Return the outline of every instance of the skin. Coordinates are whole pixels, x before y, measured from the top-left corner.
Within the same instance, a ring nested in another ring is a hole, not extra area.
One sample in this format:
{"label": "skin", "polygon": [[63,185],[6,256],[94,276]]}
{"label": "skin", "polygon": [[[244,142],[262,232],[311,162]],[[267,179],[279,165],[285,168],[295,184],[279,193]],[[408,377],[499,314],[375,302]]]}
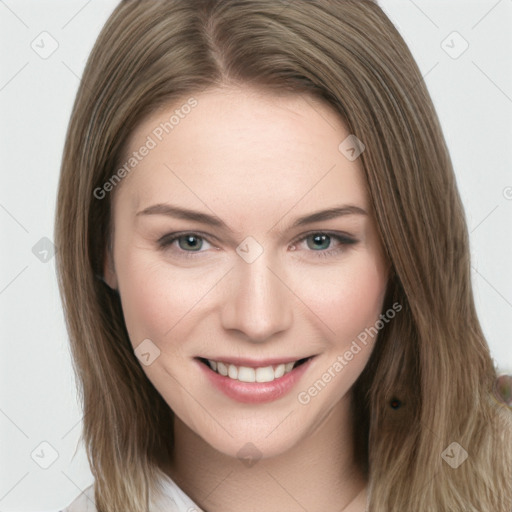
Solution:
{"label": "skin", "polygon": [[[389,273],[366,190],[360,158],[350,162],[337,148],[349,134],[337,113],[324,103],[304,95],[281,96],[246,87],[227,87],[196,94],[198,104],[134,169],[116,189],[113,199],[113,253],[105,263],[105,280],[120,293],[127,329],[134,348],[149,338],[161,353],[149,366],[142,366],[147,376],[175,413],[175,454],[168,473],[197,504],[211,512],[255,511],[319,511],[336,509],[357,512],[365,510],[367,482],[354,462],[350,411],[351,387],[366,365],[375,342],[375,337],[307,404],[298,403],[297,394],[313,385],[364,329],[374,325],[381,313]],[[290,393],[273,402],[262,404],[241,404],[212,387],[193,358],[199,355],[241,355],[255,359],[316,355],[311,366]],[[223,220],[232,231],[162,214],[136,214],[161,202],[212,214]],[[369,215],[346,215],[294,228],[289,227],[297,217],[338,205],[356,205]],[[183,102],[157,111],[139,125],[128,142],[127,155],[145,143],[147,136]],[[235,252],[238,245],[250,235],[263,247],[263,254],[249,264]],[[157,240],[173,232],[196,233],[204,236],[188,247],[186,239],[161,249]],[[249,468],[236,455],[247,442],[253,442],[262,458]],[[356,239],[356,244],[344,245],[333,238],[315,243],[314,233],[333,232]]]}

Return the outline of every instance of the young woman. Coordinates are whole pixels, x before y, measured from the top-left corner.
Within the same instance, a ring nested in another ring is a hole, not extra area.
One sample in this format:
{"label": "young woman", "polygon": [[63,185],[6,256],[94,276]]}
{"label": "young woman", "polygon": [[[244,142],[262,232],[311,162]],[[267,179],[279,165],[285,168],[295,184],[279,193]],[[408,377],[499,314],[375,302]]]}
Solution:
{"label": "young woman", "polygon": [[471,285],[468,231],[447,147],[432,102],[407,46],[379,6],[370,0],[293,0],[144,0],[121,2],[106,23],[89,58],[73,110],[63,158],[56,221],[59,278],[84,411],[84,439],[95,482],[66,511],[298,511],[391,512],[510,511],[512,507],[511,411],[495,391],[497,374],[476,315]]}

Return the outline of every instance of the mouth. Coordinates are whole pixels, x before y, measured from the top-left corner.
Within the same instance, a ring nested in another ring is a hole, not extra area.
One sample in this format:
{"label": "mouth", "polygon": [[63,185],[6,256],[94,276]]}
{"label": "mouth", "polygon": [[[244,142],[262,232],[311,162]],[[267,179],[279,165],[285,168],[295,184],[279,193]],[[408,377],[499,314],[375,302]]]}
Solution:
{"label": "mouth", "polygon": [[297,360],[288,362],[256,367],[252,366],[237,365],[224,361],[218,361],[201,357],[195,358],[214,372],[224,377],[241,382],[248,383],[267,383],[280,379],[300,366],[312,359],[314,355]]}

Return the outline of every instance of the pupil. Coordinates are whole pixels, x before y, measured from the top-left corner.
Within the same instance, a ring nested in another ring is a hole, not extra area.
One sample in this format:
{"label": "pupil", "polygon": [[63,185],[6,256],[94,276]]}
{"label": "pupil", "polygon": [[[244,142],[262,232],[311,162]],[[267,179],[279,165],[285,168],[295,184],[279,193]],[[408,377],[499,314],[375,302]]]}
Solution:
{"label": "pupil", "polygon": [[329,245],[330,239],[329,235],[321,234],[316,234],[318,235],[313,235],[312,238],[314,242],[314,244],[318,244],[322,245],[323,243],[324,245],[325,246],[319,247],[319,245],[312,245],[314,246],[309,248],[318,249],[327,249]]}
{"label": "pupil", "polygon": [[[181,248],[185,250],[190,249],[196,250],[200,248],[201,246],[197,237],[191,235],[189,236],[184,236],[179,239],[179,243],[180,247]],[[185,244],[180,243],[184,240],[185,240]]]}

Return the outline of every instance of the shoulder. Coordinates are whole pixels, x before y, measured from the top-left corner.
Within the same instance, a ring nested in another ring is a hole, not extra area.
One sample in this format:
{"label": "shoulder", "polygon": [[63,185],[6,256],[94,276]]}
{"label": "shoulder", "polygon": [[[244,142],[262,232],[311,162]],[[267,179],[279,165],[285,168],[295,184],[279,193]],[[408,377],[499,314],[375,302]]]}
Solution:
{"label": "shoulder", "polygon": [[98,512],[95,506],[94,497],[94,486],[90,485],[71,503],[67,507],[59,512]]}
{"label": "shoulder", "polygon": [[[202,512],[202,509],[168,476],[159,471],[158,486],[159,492],[151,497],[150,512],[188,512],[193,510],[195,512]],[[71,503],[65,508],[58,512],[97,512],[94,496],[94,485],[90,485]]]}

